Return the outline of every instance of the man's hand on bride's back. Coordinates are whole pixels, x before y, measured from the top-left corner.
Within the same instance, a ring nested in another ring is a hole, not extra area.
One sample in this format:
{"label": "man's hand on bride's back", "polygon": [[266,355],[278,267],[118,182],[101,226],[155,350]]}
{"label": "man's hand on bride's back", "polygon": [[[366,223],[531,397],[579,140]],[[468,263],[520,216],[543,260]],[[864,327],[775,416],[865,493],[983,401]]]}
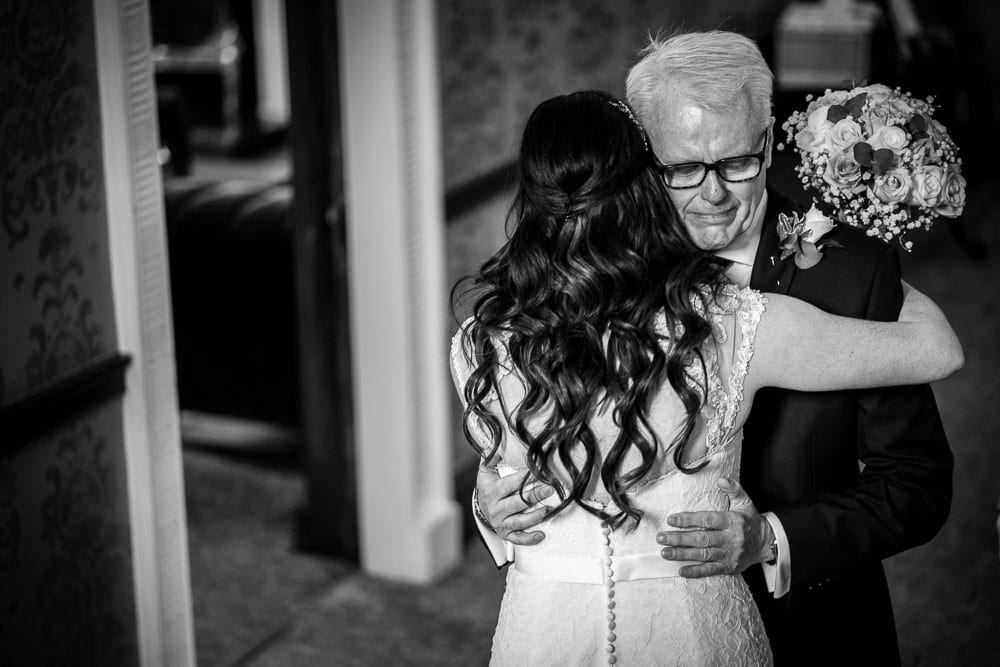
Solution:
{"label": "man's hand on bride's back", "polygon": [[501,538],[520,546],[531,546],[539,543],[546,537],[542,531],[530,530],[546,518],[546,507],[538,503],[553,493],[553,488],[539,484],[530,487],[525,491],[523,499],[520,493],[521,483],[529,472],[517,473],[501,477],[494,472],[480,468],[477,478],[478,505],[490,528]]}
{"label": "man's hand on bride's back", "polygon": [[682,530],[664,531],[657,534],[658,543],[665,546],[660,553],[665,560],[696,561],[702,564],[682,566],[679,573],[682,577],[695,578],[725,574],[737,574],[749,567],[770,557],[770,549],[773,533],[766,519],[757,511],[749,497],[739,484],[730,480],[720,481],[720,489],[730,496],[730,511],[679,512],[668,517],[669,525]]}

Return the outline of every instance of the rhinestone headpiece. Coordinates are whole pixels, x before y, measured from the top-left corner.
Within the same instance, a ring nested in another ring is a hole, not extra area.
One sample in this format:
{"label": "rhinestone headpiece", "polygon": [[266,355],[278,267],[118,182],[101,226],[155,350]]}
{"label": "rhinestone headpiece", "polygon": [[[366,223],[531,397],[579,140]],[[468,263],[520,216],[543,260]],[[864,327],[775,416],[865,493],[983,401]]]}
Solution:
{"label": "rhinestone headpiece", "polygon": [[649,146],[646,133],[629,106],[620,100],[616,99],[609,100],[609,104],[625,114],[638,129],[643,141],[645,147],[648,152]]}

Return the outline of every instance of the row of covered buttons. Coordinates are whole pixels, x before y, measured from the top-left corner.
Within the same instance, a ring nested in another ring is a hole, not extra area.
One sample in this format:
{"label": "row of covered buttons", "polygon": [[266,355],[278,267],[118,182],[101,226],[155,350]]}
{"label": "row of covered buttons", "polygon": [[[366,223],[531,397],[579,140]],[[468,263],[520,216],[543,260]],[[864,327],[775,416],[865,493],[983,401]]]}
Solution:
{"label": "row of covered buttons", "polygon": [[613,548],[611,542],[611,527],[606,521],[601,523],[605,546],[605,553],[603,561],[605,573],[605,583],[607,599],[607,617],[608,625],[607,646],[608,664],[614,665],[618,660],[615,654],[616,628],[615,601],[615,587],[613,563]]}

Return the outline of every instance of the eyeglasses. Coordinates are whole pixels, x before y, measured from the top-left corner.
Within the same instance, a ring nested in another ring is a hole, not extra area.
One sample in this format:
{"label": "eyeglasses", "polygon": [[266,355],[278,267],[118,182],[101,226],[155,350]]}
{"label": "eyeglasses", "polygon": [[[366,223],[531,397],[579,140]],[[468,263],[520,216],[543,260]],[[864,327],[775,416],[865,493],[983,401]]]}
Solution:
{"label": "eyeglasses", "polygon": [[768,144],[767,129],[761,134],[764,142],[762,149],[757,153],[725,158],[713,163],[691,162],[663,165],[654,154],[655,166],[662,175],[667,186],[674,189],[682,189],[698,187],[702,184],[709,171],[715,171],[722,180],[732,183],[748,181],[757,177],[761,171]]}

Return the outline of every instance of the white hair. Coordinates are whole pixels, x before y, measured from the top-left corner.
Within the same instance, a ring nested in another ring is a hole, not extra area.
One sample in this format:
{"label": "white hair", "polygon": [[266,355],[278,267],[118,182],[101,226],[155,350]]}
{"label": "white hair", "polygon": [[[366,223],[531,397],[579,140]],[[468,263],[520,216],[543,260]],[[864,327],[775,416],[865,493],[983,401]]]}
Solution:
{"label": "white hair", "polygon": [[656,126],[659,104],[669,95],[680,95],[715,113],[731,112],[735,105],[745,101],[751,116],[750,120],[763,126],[770,120],[774,76],[754,41],[736,32],[716,31],[679,33],[663,38],[658,35],[650,38],[650,44],[639,53],[640,61],[630,69],[626,82],[626,98],[646,130]]}

